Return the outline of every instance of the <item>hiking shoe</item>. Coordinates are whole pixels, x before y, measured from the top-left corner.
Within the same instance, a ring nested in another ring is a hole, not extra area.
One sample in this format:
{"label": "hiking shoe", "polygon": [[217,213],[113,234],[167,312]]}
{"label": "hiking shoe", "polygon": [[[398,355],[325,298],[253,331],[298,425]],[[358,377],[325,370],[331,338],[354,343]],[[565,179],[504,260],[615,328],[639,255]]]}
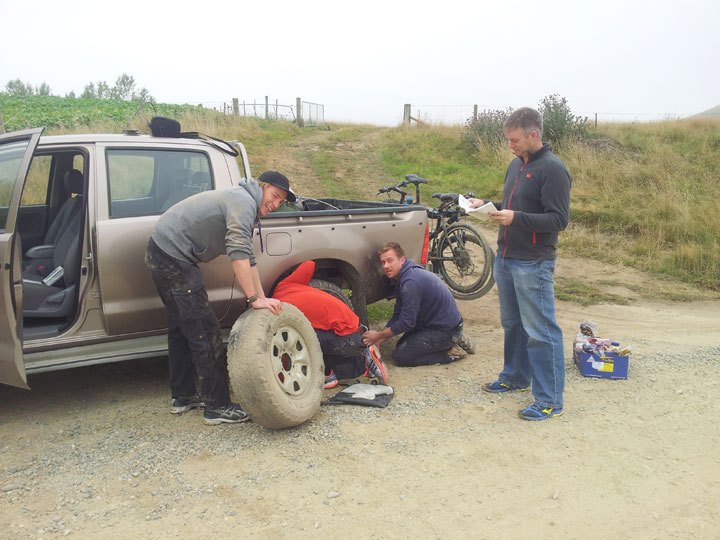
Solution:
{"label": "hiking shoe", "polygon": [[205,408],[203,419],[205,424],[210,425],[217,425],[223,423],[237,423],[244,422],[250,419],[249,415],[237,404],[233,403],[229,403],[228,405],[218,407],[213,409]]}
{"label": "hiking shoe", "polygon": [[204,403],[201,398],[197,395],[189,397],[180,397],[172,399],[171,404],[171,413],[176,414],[180,414],[196,408],[200,408],[204,407]]}
{"label": "hiking shoe", "polygon": [[530,421],[539,421],[558,416],[563,415],[563,407],[542,407],[536,404],[534,404],[524,409],[519,411],[520,418]]}
{"label": "hiking shoe", "polygon": [[330,370],[329,374],[325,376],[324,389],[330,389],[336,387],[339,383],[339,381],[333,370]]}
{"label": "hiking shoe", "polygon": [[522,387],[513,386],[498,380],[488,383],[482,386],[483,390],[490,393],[501,393],[513,391],[525,391],[529,388],[528,386]]}
{"label": "hiking shoe", "polygon": [[463,349],[457,346],[453,346],[447,353],[451,361],[456,361],[464,358],[467,354]]}
{"label": "hiking shoe", "polygon": [[474,354],[476,350],[475,345],[472,340],[463,334],[457,344],[462,349],[469,354]]}
{"label": "hiking shoe", "polygon": [[379,382],[385,385],[388,381],[388,372],[381,359],[381,355],[379,350],[374,344],[362,350],[366,365],[366,372]]}

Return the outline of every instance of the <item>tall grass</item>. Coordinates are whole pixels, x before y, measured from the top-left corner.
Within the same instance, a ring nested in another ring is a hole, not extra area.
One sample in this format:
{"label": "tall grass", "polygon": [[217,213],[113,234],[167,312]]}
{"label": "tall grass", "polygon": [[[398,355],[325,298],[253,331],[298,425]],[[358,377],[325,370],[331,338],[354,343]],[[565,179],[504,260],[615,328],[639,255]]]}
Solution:
{"label": "tall grass", "polygon": [[491,149],[483,156],[476,155],[472,145],[463,138],[463,128],[458,126],[436,126],[424,125],[417,128],[405,126],[384,131],[381,141],[381,156],[385,167],[390,175],[399,180],[409,173],[414,173],[429,180],[429,184],[422,186],[423,202],[431,205],[430,195],[434,192],[473,192],[479,197],[487,196],[497,198],[502,192],[503,169],[507,165],[495,157],[496,149]]}
{"label": "tall grass", "polygon": [[[639,125],[615,124],[600,125],[591,140],[566,143],[558,152],[573,176],[571,199],[571,225],[560,237],[559,252],[594,258],[599,258],[678,278],[715,290],[720,290],[720,182],[720,121],[687,120]],[[462,139],[462,127],[424,126],[420,128],[396,128],[385,133],[382,153],[386,167],[400,178],[407,171],[432,179],[427,191],[474,191],[479,198],[500,200],[505,169],[512,156],[504,145],[477,147]]]}
{"label": "tall grass", "polygon": [[716,290],[720,290],[720,260],[718,239],[720,235],[720,183],[720,121],[689,120],[640,125],[605,124],[598,127],[598,135],[604,137],[608,144],[590,146],[576,142],[561,153],[574,179],[572,198],[572,234],[566,236],[564,247],[584,253],[599,252],[609,259],[648,270],[677,277]]}

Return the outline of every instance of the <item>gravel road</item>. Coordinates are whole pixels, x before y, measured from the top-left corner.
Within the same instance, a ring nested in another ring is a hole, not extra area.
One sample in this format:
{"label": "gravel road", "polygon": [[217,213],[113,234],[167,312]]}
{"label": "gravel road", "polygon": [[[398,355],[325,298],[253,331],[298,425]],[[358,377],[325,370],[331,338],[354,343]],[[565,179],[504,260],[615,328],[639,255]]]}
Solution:
{"label": "gravel road", "polygon": [[328,405],[309,424],[282,431],[270,431],[252,423],[211,427],[202,424],[199,410],[177,416],[169,413],[166,358],[32,375],[30,392],[0,385],[0,538],[187,538],[212,535],[259,539],[352,537],[357,538],[720,538],[720,404],[720,304],[717,300],[680,304],[637,301],[628,306],[597,306],[589,309],[561,301],[557,310],[569,344],[580,320],[594,317],[601,331],[634,347],[628,381],[597,380],[582,377],[567,357],[566,414],[549,422],[531,423],[517,419],[517,411],[529,402],[530,394],[490,395],[479,391],[480,384],[495,377],[500,365],[502,339],[497,317],[496,293],[461,305],[468,332],[478,346],[478,353],[452,365],[405,369],[390,365],[390,378],[397,395],[386,409]]}

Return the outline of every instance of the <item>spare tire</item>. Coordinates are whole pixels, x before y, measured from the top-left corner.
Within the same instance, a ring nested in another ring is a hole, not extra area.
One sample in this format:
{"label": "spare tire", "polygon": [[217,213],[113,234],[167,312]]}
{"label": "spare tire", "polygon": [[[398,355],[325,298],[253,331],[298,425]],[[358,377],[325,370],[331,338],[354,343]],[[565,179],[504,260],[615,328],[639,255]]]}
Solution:
{"label": "spare tire", "polygon": [[312,418],[319,409],[323,391],[324,377],[324,365],[322,353],[314,329],[299,309],[284,302],[282,312],[278,316],[266,309],[255,310],[249,309],[238,318],[231,331],[228,343],[228,368],[231,386],[235,399],[255,422],[267,428],[280,429],[299,425]]}

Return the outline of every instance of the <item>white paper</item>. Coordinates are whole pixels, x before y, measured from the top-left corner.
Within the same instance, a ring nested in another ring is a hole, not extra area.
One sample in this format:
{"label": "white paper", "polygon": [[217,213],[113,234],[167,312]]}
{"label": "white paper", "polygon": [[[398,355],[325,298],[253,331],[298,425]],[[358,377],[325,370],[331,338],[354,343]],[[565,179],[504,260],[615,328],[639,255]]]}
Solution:
{"label": "white paper", "polygon": [[479,207],[475,208],[471,208],[469,200],[460,194],[458,198],[458,203],[461,208],[467,213],[473,213],[478,212],[481,214],[486,215],[492,211],[496,211],[495,205],[491,202],[487,202],[483,205]]}

